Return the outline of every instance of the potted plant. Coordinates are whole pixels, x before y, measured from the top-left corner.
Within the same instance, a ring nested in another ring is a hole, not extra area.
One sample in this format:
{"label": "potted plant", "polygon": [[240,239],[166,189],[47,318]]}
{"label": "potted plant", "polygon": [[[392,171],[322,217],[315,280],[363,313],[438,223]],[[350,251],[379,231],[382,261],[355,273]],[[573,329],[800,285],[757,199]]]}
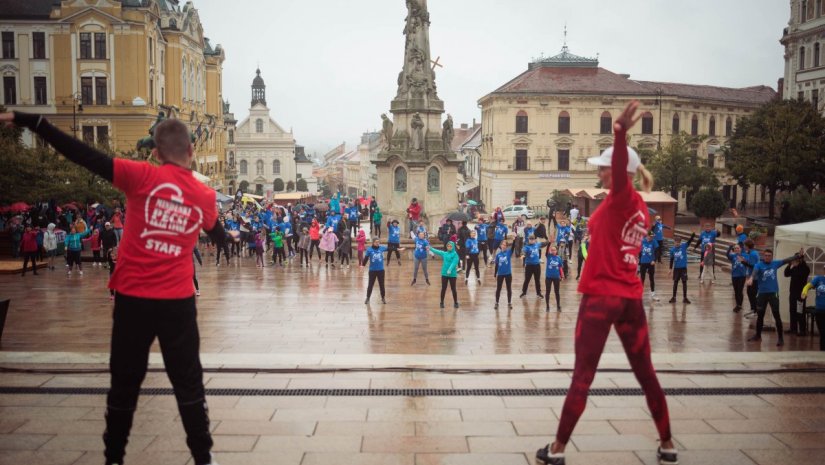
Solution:
{"label": "potted plant", "polygon": [[703,188],[693,196],[691,200],[690,209],[699,219],[700,229],[706,224],[710,223],[712,228],[715,228],[716,219],[722,215],[727,209],[727,203],[722,194],[718,190],[710,188]]}
{"label": "potted plant", "polygon": [[754,243],[756,247],[763,247],[766,245],[767,237],[767,230],[765,227],[755,224],[754,224],[751,229],[748,236]]}

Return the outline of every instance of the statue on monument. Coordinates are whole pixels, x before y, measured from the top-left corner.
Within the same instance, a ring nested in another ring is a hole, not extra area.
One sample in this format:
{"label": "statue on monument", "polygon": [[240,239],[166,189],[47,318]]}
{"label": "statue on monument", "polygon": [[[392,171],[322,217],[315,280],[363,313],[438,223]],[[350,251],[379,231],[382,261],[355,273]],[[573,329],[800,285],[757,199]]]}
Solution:
{"label": "statue on monument", "polygon": [[448,114],[447,117],[442,126],[442,139],[443,147],[444,151],[450,151],[452,142],[454,135],[453,121],[451,115]]}
{"label": "statue on monument", "polygon": [[411,146],[413,150],[417,150],[419,151],[423,150],[424,140],[423,131],[424,123],[419,114],[420,113],[415,113],[411,120],[410,127],[411,125],[412,142]]}
{"label": "statue on monument", "polygon": [[393,135],[393,129],[394,125],[392,121],[388,118],[386,114],[381,114],[382,122],[382,135],[386,144],[388,148],[390,148]]}

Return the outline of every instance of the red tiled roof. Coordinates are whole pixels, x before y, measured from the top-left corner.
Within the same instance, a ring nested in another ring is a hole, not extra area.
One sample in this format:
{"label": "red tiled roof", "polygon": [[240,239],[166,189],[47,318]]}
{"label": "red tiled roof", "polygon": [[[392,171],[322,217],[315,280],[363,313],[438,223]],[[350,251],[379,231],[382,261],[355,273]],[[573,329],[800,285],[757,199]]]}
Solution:
{"label": "red tiled roof", "polygon": [[777,93],[772,88],[765,86],[755,86],[743,88],[734,88],[700,85],[661,82],[647,81],[637,81],[641,84],[655,91],[661,89],[664,95],[707,100],[714,100],[731,102],[736,103],[746,103],[761,104],[769,101],[776,97]]}
{"label": "red tiled roof", "polygon": [[476,127],[461,128],[461,127],[454,129],[454,136],[451,142],[451,148],[453,152],[457,152],[461,150],[461,148],[464,143],[474,132],[480,124],[477,124]]}
{"label": "red tiled roof", "polygon": [[651,90],[644,86],[623,76],[601,68],[544,67],[539,67],[527,71],[499,88],[493,93],[547,93],[562,94],[567,93],[574,94],[587,93],[644,95],[651,94]]}

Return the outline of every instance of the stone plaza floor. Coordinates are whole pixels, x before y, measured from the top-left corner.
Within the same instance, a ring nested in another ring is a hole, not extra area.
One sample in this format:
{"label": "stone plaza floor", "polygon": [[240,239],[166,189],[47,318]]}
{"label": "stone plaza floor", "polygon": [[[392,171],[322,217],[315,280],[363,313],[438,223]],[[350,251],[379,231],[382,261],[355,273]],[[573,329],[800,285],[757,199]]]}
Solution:
{"label": "stone plaza floor", "polygon": [[[432,285],[410,286],[412,263],[407,259],[387,270],[387,304],[381,304],[376,291],[370,306],[364,305],[367,273],[358,269],[327,269],[323,265],[256,268],[252,259],[215,268],[210,256],[197,270],[202,292],[198,302],[205,380],[219,464],[533,464],[535,450],[552,440],[573,364],[573,334],[579,298],[573,280],[562,284],[562,312],[546,311],[532,289],[520,300],[522,270],[515,268],[513,310],[503,305],[495,312],[492,268],[482,268],[482,284],[459,282],[460,309],[438,310],[440,261],[430,262]],[[660,302],[647,302],[655,364],[668,395],[674,437],[682,464],[825,464],[825,375],[817,370],[825,365],[816,337],[786,336],[786,346],[777,349],[773,332],[764,335],[761,345],[746,342],[753,321],[731,311],[733,299],[728,277],[720,272],[716,284],[700,286],[692,268],[688,292],[693,304],[667,304],[671,284],[662,267],[657,273]],[[84,276],[41,270],[41,276],[0,275],[0,297],[13,299],[0,347],[0,419],[0,464],[100,464],[111,314],[106,285],[108,271],[86,265]],[[616,335],[611,334],[583,416],[568,446],[568,464],[655,464],[656,431]],[[192,464],[159,353],[153,353],[127,456],[126,464]]]}

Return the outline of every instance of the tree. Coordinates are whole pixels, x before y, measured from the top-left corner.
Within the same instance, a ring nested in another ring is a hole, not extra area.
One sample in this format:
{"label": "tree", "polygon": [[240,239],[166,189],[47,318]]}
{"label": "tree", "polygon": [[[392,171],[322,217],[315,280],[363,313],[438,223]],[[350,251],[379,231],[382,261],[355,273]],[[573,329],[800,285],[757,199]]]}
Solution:
{"label": "tree", "polygon": [[291,180],[287,182],[286,188],[288,192],[291,192],[295,190],[295,182]]}
{"label": "tree", "polygon": [[247,193],[248,191],[249,186],[249,182],[245,180],[244,180],[240,182],[239,186],[239,190],[244,193]]}
{"label": "tree", "polygon": [[280,178],[276,178],[273,183],[273,190],[276,192],[280,192],[284,191],[285,185],[284,186],[284,181]]}
{"label": "tree", "polygon": [[790,224],[811,221],[825,217],[825,195],[818,193],[811,194],[804,186],[801,186],[785,197],[787,204],[787,223]]}
{"label": "tree", "polygon": [[662,191],[667,192],[674,198],[678,198],[680,192],[687,191],[690,197],[704,187],[717,187],[719,183],[712,168],[700,165],[696,155],[695,147],[704,140],[704,136],[690,136],[683,132],[673,136],[668,144],[651,153],[645,151],[645,158],[648,159],[647,166],[653,175],[656,189]]}
{"label": "tree", "polygon": [[694,195],[690,203],[690,208],[698,218],[718,218],[728,209],[723,195],[717,189],[713,188],[703,188]]}
{"label": "tree", "polygon": [[297,191],[303,192],[307,192],[308,190],[308,186],[307,181],[303,178],[299,178],[297,182]]}
{"label": "tree", "polygon": [[776,194],[781,191],[791,191],[802,185],[810,192],[825,185],[825,160],[822,155],[825,144],[825,120],[810,103],[797,100],[775,100],[765,104],[750,115],[739,120],[726,148],[726,164],[734,178],[752,185],[764,185],[769,192],[769,217],[774,219]]}

